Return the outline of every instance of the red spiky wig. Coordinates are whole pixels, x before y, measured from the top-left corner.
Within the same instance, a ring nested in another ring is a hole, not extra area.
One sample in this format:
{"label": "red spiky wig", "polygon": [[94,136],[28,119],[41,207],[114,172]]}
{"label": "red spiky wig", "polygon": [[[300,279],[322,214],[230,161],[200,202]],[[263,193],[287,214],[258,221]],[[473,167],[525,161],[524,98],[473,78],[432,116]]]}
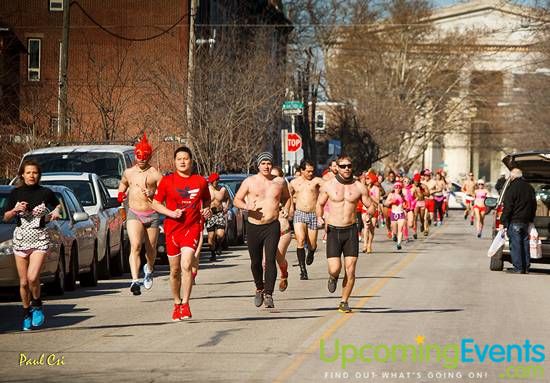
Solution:
{"label": "red spiky wig", "polygon": [[136,159],[143,161],[146,161],[150,159],[152,155],[153,150],[147,139],[145,132],[144,131],[143,136],[141,139],[135,146],[134,152],[135,152]]}

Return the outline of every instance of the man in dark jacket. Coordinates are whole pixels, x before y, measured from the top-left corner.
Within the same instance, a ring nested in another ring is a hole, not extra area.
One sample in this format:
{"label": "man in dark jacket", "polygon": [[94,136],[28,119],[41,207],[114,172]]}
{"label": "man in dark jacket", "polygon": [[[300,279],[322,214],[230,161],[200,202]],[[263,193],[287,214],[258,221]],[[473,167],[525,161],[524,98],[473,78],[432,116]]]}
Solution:
{"label": "man in dark jacket", "polygon": [[504,207],[501,218],[502,226],[506,228],[510,243],[510,254],[514,268],[505,270],[510,273],[524,274],[529,271],[530,262],[529,239],[528,225],[533,222],[536,214],[536,199],[535,192],[532,186],[522,178],[523,176],[521,169],[513,168],[510,175],[511,181],[504,193],[503,202]]}

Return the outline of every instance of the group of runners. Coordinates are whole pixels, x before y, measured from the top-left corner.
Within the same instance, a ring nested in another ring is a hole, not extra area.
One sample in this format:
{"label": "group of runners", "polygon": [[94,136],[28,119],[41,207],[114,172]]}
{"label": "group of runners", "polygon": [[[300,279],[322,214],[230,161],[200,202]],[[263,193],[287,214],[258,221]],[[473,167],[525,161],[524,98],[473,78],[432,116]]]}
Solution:
{"label": "group of runners", "polygon": [[487,210],[485,203],[485,201],[488,196],[489,192],[483,179],[474,180],[474,174],[470,172],[467,177],[462,186],[462,192],[464,192],[464,203],[465,207],[464,216],[464,221],[469,219],[470,225],[475,226],[477,238],[481,238],[484,225],[484,221]]}
{"label": "group of runners", "polygon": [[[288,263],[286,253],[294,233],[301,281],[309,279],[307,267],[314,262],[319,230],[324,230],[328,273],[327,289],[334,294],[343,267],[342,293],[338,310],[345,313],[351,311],[348,301],[353,289],[360,242],[364,253],[372,253],[375,227],[385,227],[389,239],[395,240],[397,249],[402,250],[402,242],[418,238],[418,233],[429,235],[429,226],[442,224],[446,211],[447,184],[442,172],[437,172],[434,178],[428,169],[415,173],[412,178],[397,175],[391,170],[385,178],[370,170],[355,176],[351,157],[344,155],[333,161],[322,177],[315,176],[315,165],[309,160],[301,161],[299,174],[288,183],[280,167],[275,167],[272,153],[262,152],[256,158],[257,173],[245,179],[234,197],[233,206],[247,212],[247,243],[255,286],[254,304],[258,307],[274,308],[273,295],[279,269],[280,273],[279,291],[285,291],[288,286]],[[153,150],[145,135],[135,147],[136,165],[125,170],[119,186],[118,201],[124,204],[127,211],[127,229],[130,242],[131,295],[141,295],[141,288],[152,289],[161,214],[165,216],[164,228],[170,271],[170,285],[173,299],[172,320],[177,321],[192,317],[189,303],[193,286],[197,277],[203,229],[207,229],[211,261],[215,261],[223,242],[226,217],[230,204],[228,191],[219,184],[219,174],[213,173],[206,178],[194,173],[192,151],[184,146],[174,151],[174,171],[164,176],[150,164]],[[40,177],[40,167],[33,163],[22,167],[20,175],[26,183],[11,199],[4,219],[18,218],[17,236],[25,231],[25,212],[32,208],[29,218],[43,236],[45,220],[57,218],[59,208],[46,190],[37,187]],[[25,317],[23,329],[40,326],[44,320],[37,277],[49,244],[22,243],[16,250]],[[479,186],[473,191],[474,199],[473,208],[482,228],[484,208],[476,202],[486,190]],[[23,206],[22,196],[30,193],[33,197],[31,206]],[[48,215],[35,206],[49,204],[54,213]],[[144,245],[146,261],[142,269],[140,254]],[[471,184],[465,184],[469,193]]]}

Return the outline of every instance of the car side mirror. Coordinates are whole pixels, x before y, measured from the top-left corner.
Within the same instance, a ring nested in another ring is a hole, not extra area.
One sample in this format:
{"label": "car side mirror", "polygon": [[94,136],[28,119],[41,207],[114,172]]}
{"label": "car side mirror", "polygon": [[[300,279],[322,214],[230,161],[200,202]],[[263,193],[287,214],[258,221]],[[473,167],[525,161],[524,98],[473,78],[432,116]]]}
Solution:
{"label": "car side mirror", "polygon": [[493,209],[497,206],[498,199],[495,197],[487,197],[485,200],[485,204],[488,208]]}
{"label": "car side mirror", "polygon": [[73,215],[73,219],[75,222],[79,222],[88,220],[89,218],[89,217],[88,213],[84,212],[75,212]]}
{"label": "car side mirror", "polygon": [[105,208],[108,209],[112,208],[116,208],[122,205],[119,203],[117,198],[112,197],[107,200]]}

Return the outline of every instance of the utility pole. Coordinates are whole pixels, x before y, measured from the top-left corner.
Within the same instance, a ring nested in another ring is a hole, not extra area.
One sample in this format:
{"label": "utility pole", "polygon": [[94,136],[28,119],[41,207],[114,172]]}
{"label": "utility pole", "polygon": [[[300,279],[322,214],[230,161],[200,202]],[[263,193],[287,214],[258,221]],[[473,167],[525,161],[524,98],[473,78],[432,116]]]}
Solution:
{"label": "utility pole", "polygon": [[67,111],[68,89],[67,77],[68,57],[69,33],[70,9],[69,0],[63,0],[63,21],[62,40],[60,50],[59,88],[58,107],[58,130],[57,134],[60,139],[65,136],[67,132]]}
{"label": "utility pole", "polygon": [[190,0],[189,25],[189,37],[188,60],[187,85],[187,103],[186,107],[187,115],[186,141],[189,141],[189,130],[191,129],[193,120],[193,99],[195,54],[195,45],[196,41],[195,28],[195,19],[197,12],[197,0]]}

